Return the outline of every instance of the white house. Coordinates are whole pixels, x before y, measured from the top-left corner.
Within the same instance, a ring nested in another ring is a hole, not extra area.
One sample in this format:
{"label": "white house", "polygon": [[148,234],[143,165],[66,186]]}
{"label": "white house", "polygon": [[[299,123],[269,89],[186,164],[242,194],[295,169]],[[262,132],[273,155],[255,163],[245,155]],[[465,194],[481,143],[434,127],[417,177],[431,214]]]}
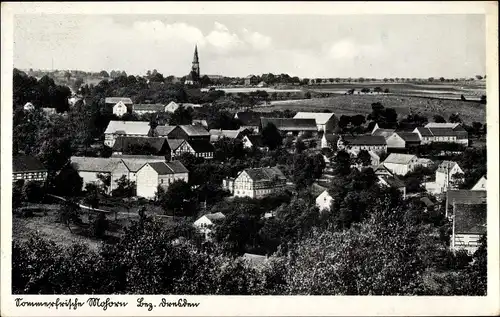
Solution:
{"label": "white house", "polygon": [[262,138],[261,135],[245,135],[242,140],[244,149],[245,148],[251,149],[255,148],[258,149],[262,151],[266,151],[269,149],[268,148],[264,143]]}
{"label": "white house", "polygon": [[424,127],[418,127],[413,130],[413,132],[418,134],[422,144],[428,144],[436,142],[445,143],[457,143],[466,146],[468,145],[468,133],[461,125],[457,124],[452,128],[451,126],[436,126],[436,122],[434,125],[429,125],[429,124]]}
{"label": "white house", "polygon": [[294,117],[294,119],[314,119],[316,123],[318,132],[319,131],[329,132],[333,131],[337,123],[337,119],[334,113],[311,112],[298,112]]}
{"label": "white house", "polygon": [[413,170],[418,164],[418,158],[416,155],[406,154],[392,153],[384,160],[383,165],[389,170],[393,173],[399,175],[405,175]]}
{"label": "white house", "polygon": [[115,144],[116,137],[121,136],[126,136],[147,137],[150,130],[150,123],[146,121],[119,121],[111,120],[108,125],[104,133],[105,136],[104,143],[107,146],[111,147]]}
{"label": "white house", "polygon": [[218,213],[214,213],[206,214],[197,219],[193,224],[205,237],[206,240],[211,240],[211,234],[216,221],[224,220],[225,216],[222,212],[216,212]]}
{"label": "white house", "polygon": [[182,180],[188,183],[188,170],[178,161],[173,161],[171,162],[156,162],[144,164],[136,173],[137,195],[138,196],[150,199],[154,198],[159,185],[160,186],[167,190],[171,183],[177,180]]}
{"label": "white house", "polygon": [[124,101],[120,101],[114,105],[113,108],[113,114],[114,114],[119,117],[120,117],[127,113],[128,112],[127,107],[123,102]]}
{"label": "white house", "polygon": [[402,149],[409,148],[413,146],[417,146],[420,145],[420,139],[418,134],[417,133],[409,132],[393,132],[391,135],[386,138],[387,148],[390,149]]}
{"label": "white house", "polygon": [[487,189],[487,182],[486,175],[482,177],[481,177],[479,181],[473,186],[471,190],[478,191],[486,191]]}
{"label": "white house", "polygon": [[435,180],[438,187],[442,189],[441,192],[444,192],[450,186],[452,186],[453,176],[457,174],[463,174],[464,172],[456,162],[452,161],[443,161],[438,167],[436,171],[436,178]]}
{"label": "white house", "polygon": [[124,97],[106,97],[105,100],[105,104],[110,104],[114,105],[120,102],[120,101],[124,104],[128,106],[131,106],[133,103],[131,99],[132,98]]}
{"label": "white house", "polygon": [[174,112],[179,108],[179,104],[175,103],[177,102],[171,101],[165,108],[165,112],[173,113]]}
{"label": "white house", "polygon": [[261,198],[265,196],[279,191],[285,188],[287,180],[283,173],[276,167],[266,167],[264,168],[252,168],[246,169],[239,173],[239,174],[232,183],[233,187],[232,192],[234,196],[240,197]]}
{"label": "white house", "polygon": [[333,202],[333,197],[329,194],[327,190],[324,190],[316,199],[316,205],[319,209],[321,211],[330,211],[332,202]]}

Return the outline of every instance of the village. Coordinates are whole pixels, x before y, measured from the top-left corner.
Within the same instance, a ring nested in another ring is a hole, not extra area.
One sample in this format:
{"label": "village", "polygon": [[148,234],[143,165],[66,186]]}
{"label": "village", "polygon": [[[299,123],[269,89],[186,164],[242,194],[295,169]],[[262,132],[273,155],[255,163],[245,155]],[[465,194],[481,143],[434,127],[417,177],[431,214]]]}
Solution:
{"label": "village", "polygon": [[[437,114],[431,119],[415,111],[405,116],[377,101],[372,102],[370,114],[339,114],[333,109],[310,111],[306,107],[300,111],[274,109],[265,89],[269,84],[250,74],[233,94],[221,90],[235,88],[236,83],[203,86],[197,47],[195,49],[191,70],[180,82],[155,81],[153,77],[164,77],[156,72],[148,77],[120,76],[93,85],[83,84],[73,93],[46,76],[38,80],[18,70],[13,73],[15,85],[13,183],[14,234],[21,241],[31,241],[28,232],[34,230],[64,246],[73,243],[82,243],[94,251],[105,245],[129,243],[129,239],[147,239],[137,235],[143,230],[159,237],[170,248],[181,247],[198,261],[214,252],[227,261],[254,271],[276,272],[275,261],[289,258],[299,251],[313,258],[316,246],[315,230],[342,232],[382,217],[386,220],[371,225],[385,231],[394,211],[404,217],[408,232],[431,240],[440,267],[420,263],[427,275],[414,278],[425,281],[416,293],[437,294],[448,284],[447,265],[451,265],[454,274],[469,274],[486,235],[486,124],[464,121],[457,112],[446,119]],[[300,87],[301,79],[289,80],[287,87],[275,86],[275,94],[296,98],[311,98],[311,93]],[[319,292],[308,279],[305,286],[290,284],[294,292]],[[52,100],[44,101],[43,91],[46,87],[61,93],[62,99]],[[310,266],[303,264],[297,270],[302,279],[311,274]],[[28,86],[39,87],[42,96],[30,97]],[[64,110],[49,105],[66,98]],[[164,97],[160,92],[171,89],[171,95]],[[184,291],[197,293],[198,289],[180,288]],[[241,269],[235,265],[231,274]],[[154,98],[147,93],[161,94]]]}

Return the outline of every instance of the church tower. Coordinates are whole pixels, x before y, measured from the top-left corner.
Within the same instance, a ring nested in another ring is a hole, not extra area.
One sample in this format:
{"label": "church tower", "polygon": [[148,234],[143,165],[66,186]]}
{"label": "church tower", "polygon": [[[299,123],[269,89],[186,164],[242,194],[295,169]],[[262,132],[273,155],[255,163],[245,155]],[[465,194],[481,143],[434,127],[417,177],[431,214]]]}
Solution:
{"label": "church tower", "polygon": [[196,44],[193,58],[191,71],[188,77],[190,77],[189,83],[192,84],[194,84],[199,83],[200,79],[200,73],[199,60],[197,46]]}

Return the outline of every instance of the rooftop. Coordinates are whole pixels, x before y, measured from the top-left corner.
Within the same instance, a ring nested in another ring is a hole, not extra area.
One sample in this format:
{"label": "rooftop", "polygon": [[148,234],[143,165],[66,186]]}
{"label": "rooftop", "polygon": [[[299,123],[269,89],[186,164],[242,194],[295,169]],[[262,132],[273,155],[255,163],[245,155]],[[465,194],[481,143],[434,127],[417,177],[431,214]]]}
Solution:
{"label": "rooftop", "polygon": [[264,143],[261,135],[248,135],[246,136],[252,144],[253,146],[260,147],[265,147],[265,145]]}
{"label": "rooftop", "polygon": [[417,158],[415,155],[408,154],[392,153],[384,160],[384,163],[404,164],[409,164],[411,160]]}
{"label": "rooftop", "polygon": [[196,153],[204,153],[215,152],[215,148],[214,147],[209,141],[205,140],[188,140],[190,141],[186,141]]}
{"label": "rooftop", "polygon": [[179,127],[185,131],[188,136],[208,136],[210,135],[208,131],[202,126],[198,125],[180,125]]}
{"label": "rooftop", "polygon": [[147,135],[150,129],[149,122],[147,121],[115,121],[113,120],[109,122],[104,134],[113,134],[134,135]]}
{"label": "rooftop", "polygon": [[164,111],[165,107],[163,104],[133,104],[132,109],[134,111],[152,111],[159,112]]}
{"label": "rooftop", "polygon": [[130,137],[126,136],[126,137],[119,136],[117,137],[112,149],[116,152],[126,152],[130,146],[144,146],[148,145],[152,147],[159,153],[165,150],[166,140],[168,139],[160,137]]}
{"label": "rooftop", "polygon": [[348,135],[343,135],[342,138],[342,142],[347,145],[385,145],[387,144],[385,139],[383,136],[367,135],[352,136]]}
{"label": "rooftop", "polygon": [[454,211],[454,218],[455,234],[477,234],[481,235],[486,234],[487,216],[487,209],[486,204],[456,204]]}
{"label": "rooftop", "polygon": [[317,129],[316,123],[315,119],[305,119],[283,118],[261,118],[261,125],[264,129],[269,123],[273,123],[277,129],[287,131],[316,131]]}
{"label": "rooftop", "polygon": [[183,164],[178,161],[174,161],[170,162],[151,162],[146,164],[148,164],[160,175],[165,175],[181,173],[188,173],[188,171],[184,166]]}
{"label": "rooftop", "polygon": [[331,118],[335,116],[335,114],[333,113],[312,112],[298,112],[294,117],[294,119],[314,119],[316,122],[316,124],[326,124]]}
{"label": "rooftop", "polygon": [[106,97],[105,99],[105,103],[108,104],[115,104],[121,101],[122,102],[127,105],[132,105],[133,103],[131,99],[132,98],[124,97]]}
{"label": "rooftop", "polygon": [[47,170],[44,166],[38,159],[33,156],[24,154],[15,154],[17,155],[13,155],[13,172],[17,173],[20,172],[43,171]]}
{"label": "rooftop", "polygon": [[448,190],[446,193],[447,200],[449,205],[451,205],[454,203],[466,203],[470,204],[485,203],[487,202],[487,192],[480,190]]}
{"label": "rooftop", "polygon": [[244,170],[253,181],[272,181],[276,178],[282,180],[286,180],[286,178],[279,168],[275,167],[266,167],[262,168],[252,168],[246,169]]}

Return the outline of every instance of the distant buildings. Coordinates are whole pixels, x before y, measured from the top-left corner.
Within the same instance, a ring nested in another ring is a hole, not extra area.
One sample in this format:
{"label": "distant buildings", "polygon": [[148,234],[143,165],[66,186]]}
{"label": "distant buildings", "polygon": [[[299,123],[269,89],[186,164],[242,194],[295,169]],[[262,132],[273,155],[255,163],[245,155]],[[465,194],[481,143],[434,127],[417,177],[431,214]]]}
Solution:
{"label": "distant buildings", "polygon": [[393,132],[390,136],[386,137],[387,149],[407,149],[419,146],[421,142],[418,134],[411,132]]}
{"label": "distant buildings", "polygon": [[124,97],[106,97],[105,100],[105,104],[110,105],[115,105],[120,102],[127,106],[132,106],[133,102],[131,99],[132,98]]}
{"label": "distant buildings", "polygon": [[215,150],[214,146],[208,141],[203,139],[195,139],[191,140],[185,140],[177,146],[177,147],[173,152],[173,157],[177,157],[184,153],[190,153],[196,157],[200,157],[206,159],[213,159],[214,154]]}
{"label": "distant buildings", "polygon": [[138,115],[142,115],[150,113],[165,112],[167,111],[165,105],[161,104],[134,104],[132,107],[132,112]]}
{"label": "distant buildings", "polygon": [[223,188],[230,191],[235,196],[240,197],[261,198],[267,195],[281,191],[286,187],[287,180],[283,173],[276,167],[267,167],[265,168],[252,168],[246,169],[239,173],[237,177],[233,180],[224,180],[223,184]]}
{"label": "distant buildings", "polygon": [[246,111],[248,112],[237,112],[234,117],[236,119],[240,121],[240,128],[243,128],[251,130],[257,134],[260,130],[260,126],[261,122],[260,121],[261,117],[265,116],[265,114],[251,111]]}
{"label": "distant buildings", "polygon": [[197,48],[197,46],[195,46],[195,50],[194,52],[191,70],[189,74],[187,76],[185,82],[186,85],[195,85],[200,83],[200,77],[201,79],[200,72],[200,66]]}
{"label": "distant buildings", "polygon": [[421,141],[421,144],[428,144],[437,142],[450,143],[454,143],[461,144],[468,147],[468,133],[460,124],[456,123],[430,123],[423,127],[418,127],[413,130],[414,133],[417,133]]}
{"label": "distant buildings", "polygon": [[338,121],[334,113],[311,112],[298,112],[294,117],[294,119],[314,119],[317,127],[317,131],[332,132],[335,128],[338,122]]}
{"label": "distant buildings", "polygon": [[381,153],[387,151],[387,144],[385,139],[383,136],[363,135],[355,136],[341,135],[337,142],[337,146],[338,150],[343,150],[357,155],[361,150],[371,151],[375,153]]}
{"label": "distant buildings", "polygon": [[240,129],[235,130],[231,130],[211,129],[209,132],[210,136],[210,140],[211,142],[215,142],[223,138],[236,139],[241,139],[247,134],[249,134],[248,130],[240,128]]}
{"label": "distant buildings", "polygon": [[254,75],[249,75],[245,77],[244,82],[245,85],[248,86],[256,85],[258,82],[258,78]]}
{"label": "distant buildings", "polygon": [[45,182],[47,178],[48,172],[44,166],[38,159],[33,156],[24,154],[14,154],[13,157],[12,173],[12,177],[13,183],[20,180],[27,181],[38,181]]}
{"label": "distant buildings", "polygon": [[300,136],[310,132],[314,136],[317,132],[317,127],[315,119],[305,119],[283,118],[261,118],[261,129],[263,129],[270,123],[274,124],[279,131],[284,134]]}
{"label": "distant buildings", "polygon": [[127,106],[122,102],[124,101],[120,101],[114,105],[112,109],[114,115],[121,117],[128,112]]}

